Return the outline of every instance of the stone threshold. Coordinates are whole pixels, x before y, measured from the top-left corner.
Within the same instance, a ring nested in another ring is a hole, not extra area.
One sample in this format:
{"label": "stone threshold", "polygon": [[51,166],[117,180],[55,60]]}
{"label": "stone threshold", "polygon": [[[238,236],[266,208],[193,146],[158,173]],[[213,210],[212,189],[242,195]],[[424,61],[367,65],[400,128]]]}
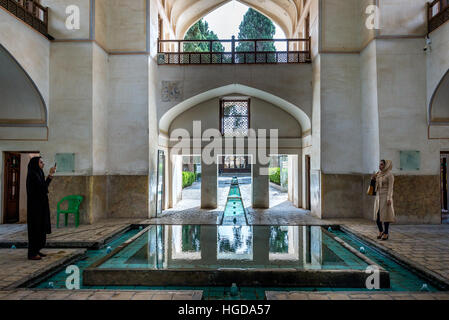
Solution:
{"label": "stone threshold", "polygon": [[68,255],[38,270],[15,282],[0,290],[10,290],[15,289],[21,287],[28,287],[38,283],[43,279],[49,276],[60,269],[62,266],[67,265],[76,261],[86,254],[86,249],[79,249],[74,251]]}
{"label": "stone threshold", "polygon": [[412,260],[381,244],[353,230],[348,226],[340,225],[340,229],[345,232],[360,239],[381,252],[382,254],[386,255],[394,261],[399,264],[416,273],[421,277],[425,278],[433,285],[438,288],[442,290],[449,290],[449,280],[438,273],[429,269],[422,265],[413,261]]}

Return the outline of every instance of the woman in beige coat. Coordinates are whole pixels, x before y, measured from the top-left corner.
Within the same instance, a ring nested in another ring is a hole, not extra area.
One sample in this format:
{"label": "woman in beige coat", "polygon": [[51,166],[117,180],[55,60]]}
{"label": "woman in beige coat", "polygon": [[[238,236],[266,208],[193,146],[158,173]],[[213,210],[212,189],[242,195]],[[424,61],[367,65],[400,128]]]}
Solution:
{"label": "woman in beige coat", "polygon": [[393,199],[394,177],[391,172],[393,164],[391,160],[381,160],[379,167],[380,171],[374,174],[372,178],[376,180],[376,196],[374,208],[374,219],[376,222],[379,230],[378,239],[384,240],[388,240],[389,236],[389,224],[395,222],[395,216],[393,204]]}

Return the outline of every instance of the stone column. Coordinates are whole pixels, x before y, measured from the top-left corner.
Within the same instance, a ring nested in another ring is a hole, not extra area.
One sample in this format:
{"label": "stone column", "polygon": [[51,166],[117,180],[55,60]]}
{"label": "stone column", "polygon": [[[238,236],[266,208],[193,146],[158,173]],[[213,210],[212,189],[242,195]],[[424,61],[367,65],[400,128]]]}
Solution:
{"label": "stone column", "polygon": [[268,169],[268,165],[254,164],[252,172],[252,208],[259,208],[264,209],[269,208],[269,182]]}
{"label": "stone column", "polygon": [[218,178],[217,180],[218,168],[217,163],[211,164],[207,164],[202,161],[201,174],[201,209],[217,209]]}

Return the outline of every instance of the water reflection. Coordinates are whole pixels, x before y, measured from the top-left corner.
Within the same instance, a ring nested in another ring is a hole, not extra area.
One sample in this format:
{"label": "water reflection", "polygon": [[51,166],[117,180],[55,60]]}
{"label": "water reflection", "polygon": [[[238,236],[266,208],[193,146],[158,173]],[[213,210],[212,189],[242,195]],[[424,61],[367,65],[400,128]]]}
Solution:
{"label": "water reflection", "polygon": [[217,229],[217,259],[252,260],[253,258],[253,228],[249,226],[218,226]]}
{"label": "water reflection", "polygon": [[203,226],[194,225],[174,226],[156,226],[150,226],[146,233],[124,248],[103,264],[99,268],[140,268],[163,269],[190,269],[201,268],[208,269],[231,268],[289,268],[312,269],[361,269],[366,267],[365,263],[330,237],[321,227],[305,226]]}
{"label": "water reflection", "polygon": [[196,260],[201,259],[201,243],[200,245],[201,228],[200,226],[190,225],[185,225],[181,226],[172,226],[172,235],[173,239],[172,244],[172,259],[185,259]]}

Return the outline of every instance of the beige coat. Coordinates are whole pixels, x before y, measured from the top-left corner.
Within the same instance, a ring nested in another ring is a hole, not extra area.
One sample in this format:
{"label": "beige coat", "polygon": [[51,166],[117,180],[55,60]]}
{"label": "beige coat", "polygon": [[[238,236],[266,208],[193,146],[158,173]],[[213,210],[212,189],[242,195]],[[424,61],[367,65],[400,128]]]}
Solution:
{"label": "beige coat", "polygon": [[[395,222],[395,215],[393,201],[394,175],[391,173],[392,165],[391,161],[387,161],[386,167],[384,171],[377,174],[376,181],[376,195],[374,207],[374,220],[377,220],[377,213],[380,212],[380,222]],[[387,201],[391,199],[391,206],[388,206]]]}

